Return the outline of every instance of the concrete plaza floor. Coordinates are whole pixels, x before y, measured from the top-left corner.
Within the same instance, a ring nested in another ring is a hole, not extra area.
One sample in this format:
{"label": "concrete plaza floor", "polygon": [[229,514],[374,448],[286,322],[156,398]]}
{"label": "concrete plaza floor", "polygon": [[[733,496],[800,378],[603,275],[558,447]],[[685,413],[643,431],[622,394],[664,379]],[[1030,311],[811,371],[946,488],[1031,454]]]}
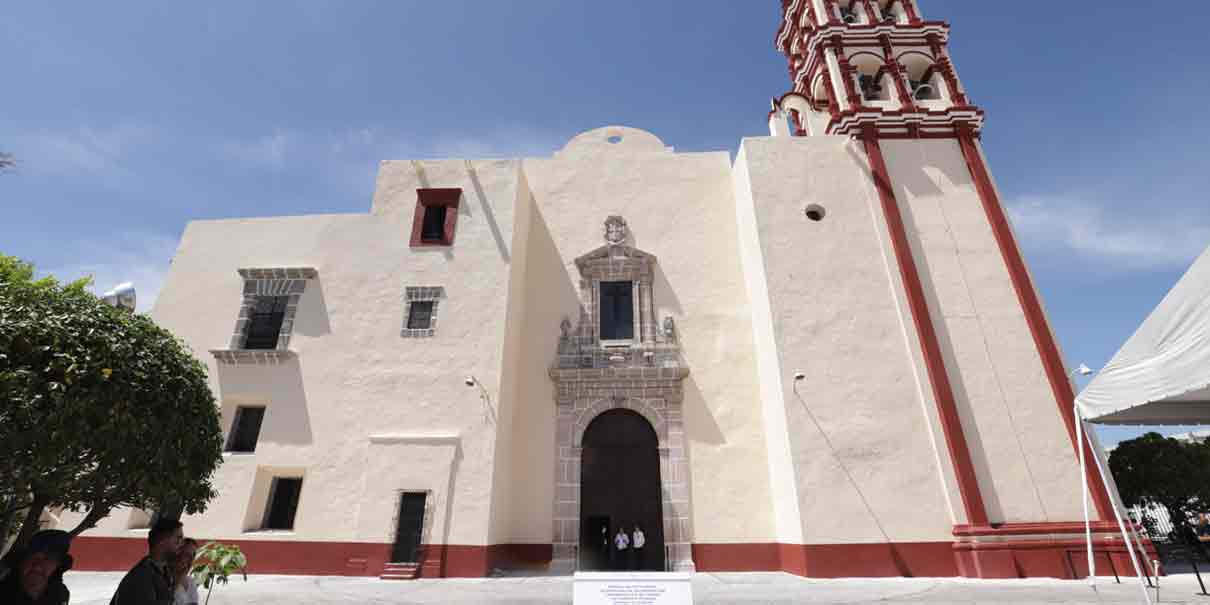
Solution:
{"label": "concrete plaza floor", "polygon": [[[1099,578],[1097,594],[1083,581],[1038,580],[983,581],[960,579],[873,579],[809,580],[782,573],[699,573],[692,578],[695,604],[759,603],[766,604],[808,603],[812,604],[885,602],[898,603],[986,603],[1011,604],[1062,603],[1141,603],[1141,594],[1136,584],[1115,584],[1113,578]],[[571,604],[572,586],[571,577],[520,577],[481,579],[447,579],[404,581],[383,581],[375,578],[267,576],[251,576],[246,583],[240,579],[215,589],[210,605],[249,604],[344,604],[349,603],[396,604]],[[122,574],[70,572],[65,579],[72,592],[72,605],[104,605],[108,602]],[[1189,573],[1162,578],[1159,602],[1210,604],[1210,597],[1198,595],[1197,580]]]}

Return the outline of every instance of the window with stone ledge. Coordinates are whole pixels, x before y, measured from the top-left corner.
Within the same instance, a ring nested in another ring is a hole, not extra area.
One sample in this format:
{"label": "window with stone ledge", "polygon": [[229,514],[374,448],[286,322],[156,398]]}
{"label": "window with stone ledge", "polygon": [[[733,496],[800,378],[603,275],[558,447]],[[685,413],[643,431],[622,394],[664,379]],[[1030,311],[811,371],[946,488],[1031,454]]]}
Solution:
{"label": "window with stone ledge", "polygon": [[210,351],[220,363],[237,364],[258,364],[277,363],[293,355],[289,347],[298,305],[309,281],[317,278],[317,270],[307,267],[282,267],[278,268],[242,268],[237,271],[244,281],[242,301],[228,349],[216,349]]}
{"label": "window with stone ledge", "polygon": [[461,188],[417,188],[417,201],[414,213],[410,247],[453,246],[459,205],[462,195]]}
{"label": "window with stone ledge", "polygon": [[438,308],[440,300],[445,297],[444,288],[439,286],[424,286],[420,287],[405,287],[403,325],[400,336],[407,338],[425,338],[434,336],[437,324]]}

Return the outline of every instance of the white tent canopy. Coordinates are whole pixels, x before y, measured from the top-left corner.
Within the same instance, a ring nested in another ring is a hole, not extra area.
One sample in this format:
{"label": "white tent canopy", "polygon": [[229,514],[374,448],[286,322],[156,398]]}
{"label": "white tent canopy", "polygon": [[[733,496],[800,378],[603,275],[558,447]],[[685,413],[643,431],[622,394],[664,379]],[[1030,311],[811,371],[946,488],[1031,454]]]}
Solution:
{"label": "white tent canopy", "polygon": [[1111,360],[1077,397],[1076,402],[1083,419],[1100,424],[1210,424],[1210,249],[1207,249]]}

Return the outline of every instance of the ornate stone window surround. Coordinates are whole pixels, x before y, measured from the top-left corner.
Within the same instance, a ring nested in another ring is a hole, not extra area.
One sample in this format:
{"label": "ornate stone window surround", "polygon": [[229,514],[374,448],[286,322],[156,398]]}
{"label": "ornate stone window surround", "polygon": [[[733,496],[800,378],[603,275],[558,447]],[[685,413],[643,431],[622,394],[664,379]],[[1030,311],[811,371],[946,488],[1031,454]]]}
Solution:
{"label": "ornate stone window surround", "polygon": [[[242,268],[237,271],[244,281],[242,300],[235,326],[227,349],[215,349],[210,351],[221,364],[276,364],[295,355],[288,349],[297,308],[308,282],[318,277],[317,270],[310,267],[283,267],[279,268]],[[273,349],[245,349],[246,331],[250,318],[259,298],[265,296],[287,296],[288,299],[276,345]]]}
{"label": "ornate stone window surround", "polygon": [[[400,336],[406,338],[422,338],[433,337],[437,326],[438,310],[440,299],[445,298],[444,288],[440,286],[430,286],[412,287],[405,287],[403,322]],[[408,324],[414,302],[431,302],[432,306],[430,322],[428,329],[409,329]]]}
{"label": "ornate stone window surround", "polygon": [[[598,249],[576,260],[576,264],[581,273],[580,291],[590,296],[587,307],[587,318],[592,330],[593,339],[603,347],[628,347],[643,343],[654,343],[656,338],[652,292],[655,257],[627,246],[610,245]],[[601,282],[630,281],[633,288],[632,295],[634,330],[635,338],[620,340],[602,340],[600,322]]]}

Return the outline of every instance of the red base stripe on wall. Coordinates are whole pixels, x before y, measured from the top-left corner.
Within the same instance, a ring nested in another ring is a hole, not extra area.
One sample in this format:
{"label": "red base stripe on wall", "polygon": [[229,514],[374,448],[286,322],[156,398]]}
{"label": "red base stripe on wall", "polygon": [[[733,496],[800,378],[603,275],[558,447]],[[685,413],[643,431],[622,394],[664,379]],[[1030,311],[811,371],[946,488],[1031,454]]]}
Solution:
{"label": "red base stripe on wall", "polygon": [[[693,558],[698,571],[780,571],[813,578],[870,577],[938,577],[1007,578],[1048,577],[1071,579],[1087,575],[1083,541],[1074,538],[1057,540],[1014,540],[991,542],[939,542],[807,545],[770,543],[692,544]],[[391,544],[327,542],[221,540],[239,546],[248,556],[250,574],[379,576],[390,555]],[[420,577],[484,577],[492,569],[547,568],[552,556],[551,544],[503,544],[490,546],[468,545],[425,545]],[[73,542],[71,551],[75,559],[75,569],[83,571],[126,571],[146,554],[146,540],[135,538],[79,537]],[[1131,575],[1130,560],[1120,541],[1099,538],[1095,543],[1099,575]],[[1148,544],[1150,560],[1155,552]]]}

